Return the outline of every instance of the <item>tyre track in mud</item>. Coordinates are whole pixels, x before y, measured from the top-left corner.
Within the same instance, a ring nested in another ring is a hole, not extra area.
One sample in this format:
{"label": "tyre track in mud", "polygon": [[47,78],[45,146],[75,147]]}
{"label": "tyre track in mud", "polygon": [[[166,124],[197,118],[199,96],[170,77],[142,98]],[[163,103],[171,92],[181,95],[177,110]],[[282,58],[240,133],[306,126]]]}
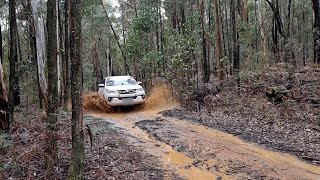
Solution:
{"label": "tyre track in mud", "polygon": [[[293,156],[287,154],[269,151],[264,149],[258,145],[246,142],[232,135],[191,122],[161,116],[157,112],[178,107],[175,103],[163,102],[157,105],[147,106],[127,112],[115,113],[108,113],[93,111],[87,111],[86,114],[92,116],[102,118],[126,132],[128,141],[132,146],[136,146],[142,149],[162,162],[159,166],[166,172],[171,172],[163,175],[165,179],[178,179],[170,175],[173,171],[184,179],[271,179],[309,179],[320,180],[320,167],[305,163]],[[157,98],[164,97],[160,94]]]}
{"label": "tyre track in mud", "polygon": [[[112,123],[119,128],[123,129],[128,135],[129,142],[133,145],[143,149],[148,153],[155,156],[162,161],[162,167],[165,171],[172,172],[177,172],[182,178],[189,179],[272,179],[312,179],[316,180],[320,179],[320,167],[308,164],[290,155],[266,150],[254,144],[245,142],[232,135],[189,122],[171,118],[165,118],[157,114],[153,111],[126,112],[118,114],[110,114],[89,112],[89,114],[96,117],[103,118]],[[170,176],[164,176],[171,180]]]}
{"label": "tyre track in mud", "polygon": [[308,164],[290,155],[266,150],[254,144],[245,142],[232,135],[218,131],[199,125],[175,119],[169,119],[160,117],[155,120],[154,119],[141,121],[136,124],[157,139],[168,144],[178,151],[183,153],[192,158],[193,160],[192,164],[197,167],[205,168],[210,172],[220,172],[227,175],[232,179],[316,179],[320,179],[320,167]]}

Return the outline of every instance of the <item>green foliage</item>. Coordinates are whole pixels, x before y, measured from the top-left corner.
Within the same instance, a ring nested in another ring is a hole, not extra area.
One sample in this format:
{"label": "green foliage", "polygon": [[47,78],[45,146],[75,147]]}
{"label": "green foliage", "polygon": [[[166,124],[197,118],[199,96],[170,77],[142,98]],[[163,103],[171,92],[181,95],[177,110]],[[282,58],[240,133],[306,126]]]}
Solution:
{"label": "green foliage", "polygon": [[[83,0],[82,3],[82,12],[84,16],[97,16],[95,15],[100,14],[101,6],[101,0]],[[109,4],[108,7],[110,6]]]}
{"label": "green foliage", "polygon": [[148,10],[142,10],[139,14],[137,18],[134,20],[133,27],[134,30],[143,33],[148,33],[152,31],[156,30],[157,26],[158,19],[157,12],[152,11]]}
{"label": "green foliage", "polygon": [[142,60],[142,64],[145,65],[156,65],[162,63],[163,59],[163,55],[158,51],[153,50],[148,52],[144,55],[144,56]]}
{"label": "green foliage", "polygon": [[227,56],[224,56],[221,60],[220,58],[220,62],[221,62],[226,66],[230,65],[230,62]]}
{"label": "green foliage", "polygon": [[12,141],[9,134],[5,133],[4,133],[0,131],[0,154],[4,154],[5,153],[11,148],[13,144],[12,145]]}

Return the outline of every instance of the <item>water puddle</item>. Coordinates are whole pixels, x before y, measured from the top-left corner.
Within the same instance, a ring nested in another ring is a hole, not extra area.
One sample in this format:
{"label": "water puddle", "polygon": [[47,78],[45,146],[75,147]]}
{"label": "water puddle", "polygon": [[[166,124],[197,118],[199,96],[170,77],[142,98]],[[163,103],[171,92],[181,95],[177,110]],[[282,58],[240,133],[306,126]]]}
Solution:
{"label": "water puddle", "polygon": [[[209,172],[204,169],[195,167],[193,163],[195,160],[175,150],[170,146],[160,141],[150,138],[149,134],[148,134],[139,128],[134,127],[134,122],[139,121],[139,116],[131,115],[130,116],[131,119],[124,115],[121,116],[116,114],[110,114],[106,115],[101,113],[93,113],[95,114],[90,113],[90,115],[99,118],[104,118],[110,122],[115,124],[115,126],[123,129],[130,135],[139,141],[134,140],[132,143],[143,148],[147,153],[154,155],[159,157],[163,162],[164,169],[174,169],[180,176],[189,180],[200,180],[215,179],[220,176]],[[112,117],[112,119],[109,118]]]}
{"label": "water puddle", "polygon": [[[169,123],[173,123],[175,127],[179,127],[182,131],[181,134],[188,134],[188,138],[191,142],[194,138],[197,142],[201,141],[206,143],[198,145],[200,146],[213,148],[216,149],[220,149],[216,153],[217,159],[212,160],[208,160],[207,164],[217,164],[217,160],[220,162],[226,162],[230,160],[236,161],[241,161],[246,163],[254,168],[259,169],[267,168],[274,169],[278,177],[293,177],[296,173],[297,177],[301,177],[309,179],[315,179],[320,180],[320,167],[310,164],[300,160],[296,157],[288,154],[277,152],[271,151],[264,149],[258,145],[251,143],[246,142],[232,135],[212,129],[208,128],[204,126],[191,123],[172,118]],[[212,145],[203,145],[209,142]]]}
{"label": "water puddle", "polygon": [[217,162],[213,160],[210,160],[206,161],[204,166],[200,168],[194,166],[193,164],[195,160],[181,153],[173,151],[169,151],[163,158],[164,162],[167,163],[172,166],[173,165],[181,176],[189,180],[201,180],[216,179],[219,177],[225,177],[222,179],[230,179],[220,173],[219,172],[215,173],[210,172],[205,169],[209,167],[213,164],[209,163],[212,161]]}
{"label": "water puddle", "polygon": [[[269,171],[281,179],[288,179],[288,177],[296,177],[292,179],[320,179],[320,167],[315,166],[306,163],[290,155],[266,150],[254,144],[248,143],[232,135],[208,128],[203,126],[173,118],[168,119],[175,131],[179,131],[179,135],[189,141],[193,142],[194,145],[214,150],[217,157],[213,158],[202,159],[200,164],[196,164],[200,158],[192,158],[184,154],[177,151],[165,143],[149,137],[151,136],[141,129],[135,126],[135,122],[147,119],[152,119],[156,117],[161,117],[158,112],[178,107],[178,104],[173,102],[171,96],[171,92],[166,86],[159,86],[152,90],[144,106],[139,107],[127,112],[111,112],[110,109],[97,94],[91,94],[84,100],[84,104],[87,111],[86,114],[96,117],[105,119],[120,128],[125,130],[132,138],[132,144],[143,148],[148,153],[158,157],[163,163],[163,170],[175,170],[180,176],[189,180],[199,180],[216,179],[220,177],[223,179],[236,179],[232,176],[228,176],[227,169],[231,162],[242,161],[250,168],[259,171]],[[211,167],[219,166],[217,170]]]}
{"label": "water puddle", "polygon": [[194,161],[190,158],[180,153],[172,151],[173,152],[168,152],[163,158],[166,162],[174,164],[178,166],[183,167],[190,166],[193,162]]}

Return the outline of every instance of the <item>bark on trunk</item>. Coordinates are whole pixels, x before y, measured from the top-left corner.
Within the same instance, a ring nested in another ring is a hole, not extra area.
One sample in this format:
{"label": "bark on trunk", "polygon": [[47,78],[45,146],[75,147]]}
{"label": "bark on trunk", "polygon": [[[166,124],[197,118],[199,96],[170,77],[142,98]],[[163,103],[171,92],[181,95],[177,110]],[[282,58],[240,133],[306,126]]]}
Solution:
{"label": "bark on trunk", "polygon": [[84,159],[84,144],[83,121],[83,101],[82,97],[83,85],[83,74],[81,52],[81,0],[74,0],[72,4],[71,11],[71,74],[71,87],[72,109],[72,155],[69,170],[68,179],[83,179]]}
{"label": "bark on trunk", "polygon": [[14,106],[16,106],[20,105],[21,101],[20,96],[20,86],[19,82],[20,76],[19,66],[17,65],[19,60],[22,61],[22,55],[21,51],[20,40],[19,35],[17,27],[16,29],[14,29],[14,30],[16,34],[15,39],[16,39],[17,51],[17,57],[18,57],[16,61],[16,73],[14,77],[15,88],[14,89]]}
{"label": "bark on trunk", "polygon": [[280,9],[278,0],[274,0],[270,1],[271,0],[266,0],[266,1],[270,6],[273,13],[272,26],[272,34],[273,46],[273,50],[275,61],[276,63],[280,62],[280,55],[279,38],[278,33],[283,37],[284,37],[282,20],[281,19]]}
{"label": "bark on trunk", "polygon": [[57,144],[57,113],[58,95],[57,78],[58,80],[57,71],[57,33],[56,24],[57,20],[56,11],[56,0],[48,0],[47,5],[47,32],[48,36],[47,49],[48,71],[48,97],[47,118],[48,125],[47,123],[48,142],[46,148],[46,152],[49,156],[46,163],[47,167],[51,169],[57,158],[57,153],[58,149]]}
{"label": "bark on trunk", "polygon": [[12,124],[13,120],[13,116],[15,100],[15,93],[14,93],[18,87],[16,80],[17,71],[16,68],[16,63],[18,59],[17,48],[17,36],[16,38],[17,32],[16,34],[17,29],[16,16],[16,11],[15,9],[16,5],[16,1],[14,0],[10,0],[9,3],[9,8],[10,38],[10,45],[9,62],[10,66],[9,85],[9,116],[10,124]]}
{"label": "bark on trunk", "polygon": [[266,39],[265,35],[264,28],[263,26],[264,26],[262,19],[261,4],[261,0],[256,1],[258,2],[258,16],[259,24],[261,39],[261,45],[264,58],[266,57],[267,47],[266,49],[267,45]]}
{"label": "bark on trunk", "polygon": [[97,87],[99,83],[100,83],[103,78],[101,66],[97,50],[97,43],[93,43],[91,52],[92,56],[93,64],[93,76],[95,79],[95,81],[94,86],[92,90],[95,91],[97,91]]}
{"label": "bark on trunk", "polygon": [[2,35],[2,27],[0,23],[0,39],[1,37],[0,42],[1,42],[0,45],[0,62],[3,63],[3,48]]}
{"label": "bark on trunk", "polygon": [[320,13],[319,0],[312,0],[313,5],[314,17],[314,63],[316,63],[320,64]]}
{"label": "bark on trunk", "polygon": [[[62,64],[61,53],[56,52],[58,53],[56,53],[57,59],[56,57],[57,63],[56,62],[57,72],[57,85],[58,93],[57,91],[58,100],[58,104],[60,104],[62,88]],[[56,34],[55,32],[56,38],[56,49],[60,51],[61,48],[60,43],[60,39],[59,35],[60,31],[59,24],[60,17],[59,16],[60,12],[59,1],[57,1],[55,8],[55,13],[56,19],[55,24]]]}
{"label": "bark on trunk", "polygon": [[230,5],[231,9],[230,8],[231,20],[232,38],[232,43],[233,55],[232,60],[233,58],[233,69],[238,72],[240,68],[240,63],[239,58],[240,60],[239,45],[239,36],[237,28],[236,11],[236,9],[234,1],[231,1]]}
{"label": "bark on trunk", "polygon": [[[0,130],[4,130],[5,132],[9,133],[10,128],[10,124],[8,114],[8,94],[6,85],[5,81],[3,68],[2,65],[2,58],[1,56],[0,63]],[[0,43],[2,46],[2,36],[0,36]]]}
{"label": "bark on trunk", "polygon": [[[32,15],[31,0],[28,0],[27,3],[27,10],[29,14],[30,12],[30,16],[28,17],[29,37],[30,52],[31,60],[36,66],[37,64],[37,50],[36,37],[35,30],[34,19]],[[41,110],[43,108],[42,99],[42,93],[39,82],[39,78],[38,73],[39,75],[38,68],[36,69],[37,75],[36,74],[37,80],[38,90],[39,106]]]}
{"label": "bark on trunk", "polygon": [[239,74],[240,70],[240,51],[239,36],[237,24],[236,13],[236,9],[235,2],[232,0],[230,3],[231,24],[232,34],[232,40],[233,58],[232,56],[233,62],[233,70],[236,77],[237,85],[239,88],[240,84],[240,78]]}
{"label": "bark on trunk", "polygon": [[64,56],[65,62],[65,80],[64,97],[64,109],[67,109],[70,98],[70,52],[70,16],[71,0],[66,0],[65,3],[65,43],[64,52],[65,58]]}
{"label": "bark on trunk", "polygon": [[41,90],[41,94],[44,105],[44,107],[47,107],[47,93],[48,89],[47,80],[45,74],[45,70],[47,58],[46,53],[46,39],[44,27],[44,19],[42,15],[39,11],[39,7],[43,2],[43,0],[31,0],[32,12],[34,19],[34,23],[36,39],[37,60],[37,67],[38,71],[39,85]]}
{"label": "bark on trunk", "polygon": [[210,67],[207,56],[207,45],[205,31],[205,26],[206,22],[205,18],[204,1],[205,0],[201,0],[200,5],[201,20],[202,30],[202,80],[205,84],[206,83],[209,81],[210,75]]}
{"label": "bark on trunk", "polygon": [[223,47],[221,36],[221,13],[220,6],[218,0],[213,0],[213,4],[214,2],[216,17],[215,15],[216,25],[216,35],[217,53],[217,57],[218,75],[220,80],[223,80],[225,77],[224,69],[224,65],[222,61]]}

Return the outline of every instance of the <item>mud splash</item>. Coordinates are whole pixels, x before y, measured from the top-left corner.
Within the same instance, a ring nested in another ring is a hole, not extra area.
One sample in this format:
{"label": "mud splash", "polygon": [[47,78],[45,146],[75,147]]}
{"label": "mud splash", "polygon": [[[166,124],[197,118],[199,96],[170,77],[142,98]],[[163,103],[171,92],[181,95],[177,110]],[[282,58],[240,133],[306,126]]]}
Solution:
{"label": "mud splash", "polygon": [[84,109],[89,110],[97,111],[101,112],[110,113],[112,112],[112,110],[111,106],[108,105],[105,99],[101,96],[100,96],[98,92],[90,92],[84,95],[83,104]]}
{"label": "mud splash", "polygon": [[[179,104],[174,100],[176,99],[172,96],[172,92],[170,89],[167,85],[157,85],[152,88],[150,92],[147,96],[146,102],[142,105],[138,106],[136,106],[132,109],[130,109],[130,112],[146,111],[151,110],[159,110],[169,107],[176,106]],[[113,113],[119,112],[107,104],[106,100],[101,96],[100,96],[98,92],[90,92],[84,95],[83,104],[84,109],[87,110],[95,111],[112,114]],[[125,111],[127,111],[126,108]]]}
{"label": "mud splash", "polygon": [[146,102],[138,109],[138,111],[142,111],[148,114],[148,113],[152,112],[157,113],[164,110],[169,109],[179,106],[179,104],[173,96],[172,90],[166,85],[164,84],[160,85],[158,85],[154,86],[148,94]]}

